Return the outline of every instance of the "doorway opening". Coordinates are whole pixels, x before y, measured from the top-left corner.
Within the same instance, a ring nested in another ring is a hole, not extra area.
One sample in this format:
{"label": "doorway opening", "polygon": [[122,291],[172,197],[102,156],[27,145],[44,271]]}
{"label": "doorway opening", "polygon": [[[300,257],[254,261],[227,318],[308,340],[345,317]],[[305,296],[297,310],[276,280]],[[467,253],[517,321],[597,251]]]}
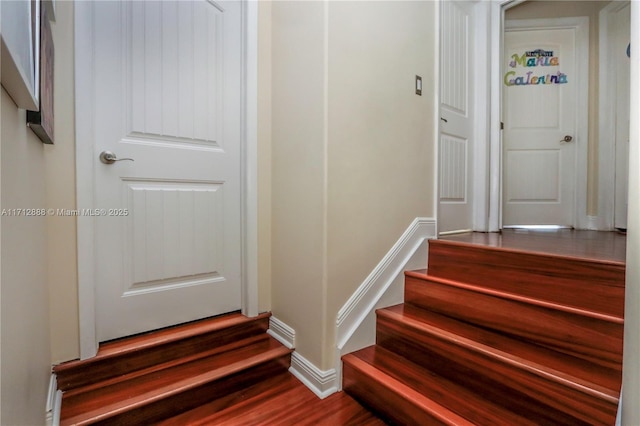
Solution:
{"label": "doorway opening", "polygon": [[550,227],[575,228],[586,194],[588,127],[588,17],[505,20],[504,30],[502,98],[502,227]]}
{"label": "doorway opening", "polygon": [[[510,224],[505,218],[504,206],[508,198],[509,175],[504,165],[509,161],[504,154],[504,133],[499,126],[508,113],[503,101],[504,78],[509,66],[504,57],[508,52],[502,51],[506,46],[505,34],[509,29],[506,23],[514,20],[539,19],[588,17],[589,25],[587,50],[589,74],[586,105],[582,111],[579,107],[576,112],[588,113],[587,127],[583,135],[588,135],[582,143],[569,133],[560,134],[557,142],[566,145],[573,143],[583,145],[576,158],[577,169],[574,219],[571,226],[580,229],[603,230],[609,231],[621,226],[614,226],[615,220],[626,215],[626,196],[628,149],[628,101],[618,100],[617,91],[628,96],[629,57],[622,63],[623,56],[618,55],[616,67],[611,66],[614,55],[623,43],[622,55],[626,55],[630,32],[628,25],[629,13],[629,2],[557,2],[539,1],[533,2],[508,1],[492,6],[492,22],[501,21],[501,27],[493,25],[491,40],[491,52],[500,52],[500,60],[492,59],[492,102],[491,114],[502,120],[491,120],[490,188],[489,231],[497,231]],[[572,136],[572,142],[565,142],[565,136]],[[612,35],[613,27],[618,33]],[[580,176],[580,166],[583,170]]]}

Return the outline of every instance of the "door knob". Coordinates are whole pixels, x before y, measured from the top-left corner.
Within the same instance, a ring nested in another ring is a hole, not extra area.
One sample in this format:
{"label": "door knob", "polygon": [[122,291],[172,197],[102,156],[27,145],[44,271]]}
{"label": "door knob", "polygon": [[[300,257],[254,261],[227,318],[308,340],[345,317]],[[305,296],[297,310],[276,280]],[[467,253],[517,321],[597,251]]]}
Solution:
{"label": "door knob", "polygon": [[566,135],[560,142],[562,143],[563,142],[567,143],[572,141],[573,139],[573,137],[569,135]]}
{"label": "door knob", "polygon": [[126,160],[131,161],[135,161],[131,158],[124,158],[118,159],[114,153],[110,151],[104,151],[100,153],[99,158],[102,163],[107,164],[112,164],[117,161],[122,161]]}

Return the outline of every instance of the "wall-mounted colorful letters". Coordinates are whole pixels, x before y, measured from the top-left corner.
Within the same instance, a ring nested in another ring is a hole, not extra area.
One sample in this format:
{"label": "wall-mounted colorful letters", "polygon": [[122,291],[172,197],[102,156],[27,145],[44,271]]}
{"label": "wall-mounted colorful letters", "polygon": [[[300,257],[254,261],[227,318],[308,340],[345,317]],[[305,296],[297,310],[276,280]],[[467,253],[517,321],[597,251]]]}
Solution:
{"label": "wall-mounted colorful letters", "polygon": [[515,69],[519,67],[526,68],[537,68],[530,71],[510,70],[505,73],[503,80],[506,86],[512,86],[535,85],[541,84],[545,85],[550,84],[564,84],[568,83],[567,75],[561,72],[556,68],[550,73],[551,69],[546,67],[559,67],[560,63],[559,58],[555,56],[553,51],[548,51],[541,49],[526,51],[521,54],[516,53],[512,54],[508,66]]}

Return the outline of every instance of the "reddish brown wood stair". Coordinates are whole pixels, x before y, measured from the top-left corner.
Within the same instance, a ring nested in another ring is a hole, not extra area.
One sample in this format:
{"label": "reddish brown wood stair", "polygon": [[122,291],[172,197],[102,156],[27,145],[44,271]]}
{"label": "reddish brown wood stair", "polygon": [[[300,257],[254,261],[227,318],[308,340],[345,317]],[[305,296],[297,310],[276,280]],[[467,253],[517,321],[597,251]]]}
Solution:
{"label": "reddish brown wood stair", "polygon": [[429,246],[428,270],[407,272],[405,276],[405,304],[377,310],[377,345],[343,356],[343,389],[391,423],[407,424],[488,425],[614,425],[621,382],[625,263],[476,245],[460,241],[431,240]]}
{"label": "reddish brown wood stair", "polygon": [[263,314],[255,318],[248,318],[238,313],[227,315],[101,345],[97,356],[88,360],[68,362],[54,367],[60,389],[63,393],[60,425],[110,424],[147,425],[163,421],[206,404],[212,404],[270,378],[288,374],[291,350],[284,347],[266,333],[270,314]]}

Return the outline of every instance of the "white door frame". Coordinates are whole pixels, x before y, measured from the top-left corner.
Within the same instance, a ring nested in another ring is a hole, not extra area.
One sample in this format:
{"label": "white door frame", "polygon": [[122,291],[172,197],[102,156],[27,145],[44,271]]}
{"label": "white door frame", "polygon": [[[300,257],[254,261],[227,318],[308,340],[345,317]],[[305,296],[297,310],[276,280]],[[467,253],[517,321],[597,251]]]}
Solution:
{"label": "white door frame", "polygon": [[616,140],[615,121],[616,100],[611,75],[612,71],[606,64],[610,64],[612,48],[610,37],[610,26],[609,19],[622,8],[630,6],[630,2],[622,1],[613,1],[600,11],[599,18],[599,55],[599,145],[598,220],[598,230],[613,230],[614,226],[615,202],[615,173],[616,169],[615,156]]}
{"label": "white door frame", "polygon": [[[242,4],[242,19],[243,23],[242,40],[243,81],[242,123],[243,134],[241,139],[242,213],[242,274],[241,305],[243,314],[255,317],[258,313],[257,249],[257,62],[258,2],[244,0]],[[77,210],[94,208],[94,169],[97,163],[94,153],[93,142],[94,118],[92,112],[94,85],[92,69],[92,48],[93,2],[77,2],[74,9],[75,39],[76,161]],[[97,353],[98,343],[96,329],[95,272],[94,245],[100,242],[94,240],[94,219],[89,216],[77,216],[79,323],[80,349],[80,359],[92,358]]]}
{"label": "white door frame", "polygon": [[[489,206],[489,232],[498,232],[502,226],[502,134],[500,126],[502,114],[502,76],[504,72],[502,56],[503,50],[504,14],[505,10],[523,2],[516,0],[505,0],[498,2],[492,2],[491,19],[491,79],[490,83],[491,91],[491,103],[490,114],[497,119],[491,119],[490,130],[490,154],[489,179],[490,183]],[[581,141],[582,146],[576,153],[576,178],[575,217],[574,226],[581,228],[587,228],[586,200],[587,192],[586,182],[587,178],[588,108],[588,90],[584,93],[580,92],[577,107],[577,129],[575,139]],[[577,28],[578,51],[576,52],[578,65],[582,70],[587,70],[587,74],[581,73],[581,79],[588,81],[588,18],[558,18],[546,20],[549,28]]]}
{"label": "white door frame", "polygon": [[474,231],[495,232],[501,230],[501,178],[502,174],[501,133],[501,106],[502,102],[501,85],[503,30],[503,23],[504,11],[527,0],[499,0],[486,2],[489,9],[486,17],[486,25],[478,25],[476,39],[488,37],[487,50],[489,66],[489,74],[485,80],[487,84],[490,103],[489,108],[480,108],[475,111],[477,123],[485,123],[488,134],[488,140],[479,140],[476,146],[481,154],[474,157],[474,179],[477,183],[474,189],[474,212],[473,217]]}

